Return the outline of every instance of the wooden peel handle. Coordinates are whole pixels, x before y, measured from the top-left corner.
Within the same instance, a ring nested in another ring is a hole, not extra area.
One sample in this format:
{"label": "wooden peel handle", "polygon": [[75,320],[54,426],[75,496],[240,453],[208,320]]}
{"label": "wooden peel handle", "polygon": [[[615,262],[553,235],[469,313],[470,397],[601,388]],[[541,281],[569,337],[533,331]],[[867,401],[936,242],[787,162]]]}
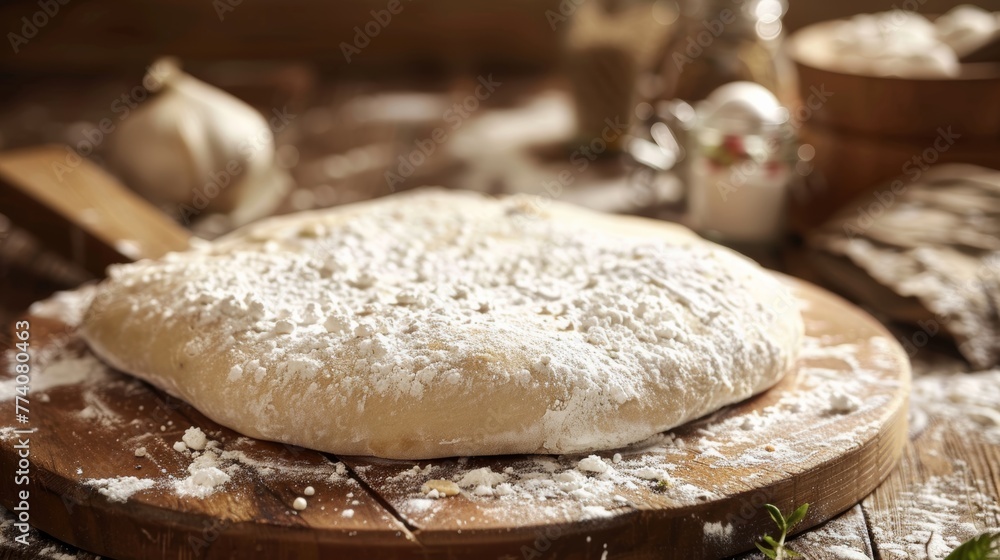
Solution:
{"label": "wooden peel handle", "polygon": [[57,253],[99,277],[103,277],[107,266],[111,264],[158,257],[168,252],[183,250],[188,247],[191,234],[145,200],[126,188],[115,178],[87,159],[79,156],[67,146],[44,146],[0,153],[0,211],[18,226],[38,237],[46,248]]}

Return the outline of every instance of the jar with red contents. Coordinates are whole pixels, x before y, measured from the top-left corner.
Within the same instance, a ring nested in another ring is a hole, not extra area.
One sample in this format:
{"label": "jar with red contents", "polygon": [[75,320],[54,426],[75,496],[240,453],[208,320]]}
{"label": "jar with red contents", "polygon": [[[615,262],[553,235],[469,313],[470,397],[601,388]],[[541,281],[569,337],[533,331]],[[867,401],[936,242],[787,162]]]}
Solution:
{"label": "jar with red contents", "polygon": [[698,233],[723,243],[740,245],[753,244],[777,244],[785,233],[785,217],[789,184],[794,176],[795,153],[797,145],[794,130],[787,111],[770,91],[758,84],[746,82],[733,82],[717,89],[704,101],[698,104],[693,125],[689,131],[689,149],[688,222]]}

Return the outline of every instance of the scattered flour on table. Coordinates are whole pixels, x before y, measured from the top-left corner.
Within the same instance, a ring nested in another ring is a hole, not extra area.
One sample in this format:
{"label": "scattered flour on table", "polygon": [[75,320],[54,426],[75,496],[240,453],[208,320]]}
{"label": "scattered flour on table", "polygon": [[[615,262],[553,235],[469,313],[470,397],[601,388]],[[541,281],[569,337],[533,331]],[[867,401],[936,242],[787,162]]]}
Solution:
{"label": "scattered flour on table", "polygon": [[827,545],[826,550],[837,560],[871,560],[871,556],[866,553],[851,547],[842,545]]}
{"label": "scattered flour on table", "polygon": [[82,323],[84,315],[97,291],[97,282],[74,290],[57,292],[48,298],[34,303],[28,308],[28,313],[33,316],[56,320],[68,325],[78,325]]}
{"label": "scattered flour on table", "polygon": [[[499,506],[490,510],[492,515],[518,516],[517,507],[527,505],[537,513],[556,518],[572,515],[584,519],[607,517],[619,510],[629,509],[632,502],[626,495],[643,487],[663,488],[664,494],[678,500],[695,502],[710,497],[712,493],[688,484],[677,484],[667,475],[660,455],[641,455],[623,456],[617,464],[609,458],[593,455],[585,457],[561,456],[535,456],[512,462],[498,473],[491,466],[469,469],[460,462],[456,465],[430,465],[405,469],[402,473],[421,473],[389,477],[386,482],[413,496],[404,503],[404,514],[430,513],[449,498],[440,492],[424,492],[428,477],[448,476],[465,496],[478,500],[494,500],[480,503],[485,508],[492,504]],[[435,486],[441,485],[441,481],[434,481]]]}
{"label": "scattered flour on table", "polygon": [[[122,503],[137,492],[151,488],[168,489],[180,497],[206,498],[225,488],[234,477],[251,474],[262,477],[300,478],[307,481],[325,481],[333,483],[358,484],[352,479],[348,478],[346,466],[341,462],[316,465],[299,465],[282,462],[257,460],[250,457],[245,451],[237,449],[225,450],[219,441],[210,440],[200,428],[193,427],[186,429],[182,441],[177,442],[169,453],[180,453],[191,458],[182,477],[163,474],[150,478],[139,479],[133,476],[99,479],[86,479],[82,483],[95,488],[111,502]],[[133,454],[138,460],[152,460],[156,457],[150,447],[138,447]],[[232,444],[236,446],[245,445],[254,441],[247,438],[238,438]]]}
{"label": "scattered flour on table", "polygon": [[350,479],[348,475],[348,471],[346,467],[343,463],[338,462],[333,465],[334,467],[334,472],[330,474],[327,480],[334,482],[353,481],[353,479]]}
{"label": "scattered flour on table", "polygon": [[[843,517],[837,517],[818,527],[796,536],[790,542],[792,549],[800,551],[807,547],[811,550],[823,550],[826,554],[816,557],[825,559],[838,560],[871,560],[872,556],[867,551],[868,547],[861,544],[868,541],[867,529],[863,525],[859,525],[858,520],[862,518],[861,506],[855,506],[851,515],[847,514]],[[762,554],[756,554],[750,557],[754,560],[766,560]],[[814,556],[807,556],[810,560]]]}
{"label": "scattered flour on table", "polygon": [[101,495],[107,497],[108,501],[114,503],[124,503],[130,497],[137,492],[151,488],[155,485],[155,481],[151,479],[142,479],[132,476],[100,479],[90,479],[84,482],[86,485],[96,488]]}
{"label": "scattered flour on table", "polygon": [[[71,554],[60,552],[56,546],[49,546],[41,549],[38,553],[37,558],[53,560],[76,560],[78,557],[76,553]],[[86,554],[85,552],[81,552],[81,554]]]}
{"label": "scattered flour on table", "polygon": [[[76,333],[72,331],[49,340],[42,346],[29,346],[30,379],[27,398],[44,403],[48,402],[47,390],[72,385],[79,388],[85,406],[76,413],[83,419],[95,421],[108,426],[118,423],[122,420],[101,397],[95,387],[113,381],[128,383],[139,383],[133,379],[122,376],[112,371],[87,349]],[[60,321],[73,328],[78,327],[96,292],[96,284],[72,291],[58,292],[49,298],[32,304],[28,310],[31,315]],[[17,394],[15,348],[7,352],[7,370],[0,380],[0,402],[13,399]]]}
{"label": "scattered flour on table", "polygon": [[206,436],[202,430],[196,427],[191,427],[186,430],[182,440],[188,448],[198,451],[206,449],[207,441]]}
{"label": "scattered flour on table", "polygon": [[720,521],[718,522],[713,522],[705,523],[703,527],[703,531],[706,537],[710,540],[725,542],[729,541],[733,535],[734,527],[731,523],[724,523]]}
{"label": "scattered flour on table", "polygon": [[[895,379],[880,378],[878,373],[865,369],[856,357],[863,352],[877,356],[888,341],[878,336],[858,344],[843,344],[806,336],[800,356],[800,367],[795,390],[784,392],[775,404],[744,414],[732,415],[726,410],[690,424],[699,428],[694,432],[702,436],[692,441],[676,441],[665,449],[668,459],[672,456],[684,457],[693,451],[714,468],[739,467],[755,467],[765,469],[772,465],[796,465],[817,457],[837,454],[878,432],[882,424],[878,415],[864,416],[869,412],[887,404],[897,391],[899,384]],[[844,415],[856,415],[869,421],[857,423],[848,431],[838,427],[821,439],[814,436],[828,425],[836,425]],[[758,444],[765,438],[769,443],[764,446]],[[851,374],[845,376],[844,369],[851,369]]]}
{"label": "scattered flour on table", "polygon": [[[61,356],[51,356],[52,352],[40,352],[31,354],[30,393],[38,393],[57,387],[69,385],[93,385],[109,378],[110,374],[106,366],[93,354],[85,352],[80,355],[65,354]],[[14,368],[15,360],[7,359],[9,378],[0,380],[0,402],[15,398],[16,380]]]}
{"label": "scattered flour on table", "polygon": [[[871,519],[872,530],[884,560],[923,559],[940,560],[968,538],[1000,527],[1000,507],[995,498],[978,489],[989,488],[989,483],[974,479],[963,460],[946,458],[954,470],[950,474],[930,477],[898,494],[893,515]],[[1000,369],[966,374],[953,367],[940,367],[936,365],[915,378],[911,395],[911,433],[924,432],[920,436],[939,443],[945,434],[961,434],[970,441],[993,446],[1000,445]]]}
{"label": "scattered flour on table", "polygon": [[878,544],[884,560],[920,559],[940,560],[966,540],[987,530],[996,530],[1000,507],[994,498],[978,491],[975,486],[969,483],[965,471],[959,470],[947,476],[934,476],[921,483],[912,484],[910,489],[899,493],[895,507],[899,510],[902,526],[876,518],[871,521],[871,530]]}
{"label": "scattered flour on table", "polygon": [[[123,422],[123,419],[101,395],[99,391],[87,390],[85,389],[81,394],[85,407],[76,414],[81,418],[96,423],[98,423],[105,427],[112,427]],[[125,383],[131,383],[134,381],[122,378]]]}
{"label": "scattered flour on table", "polygon": [[913,408],[921,412],[948,420],[954,430],[966,432],[970,438],[1000,446],[1000,370],[995,369],[976,373],[944,375],[929,375],[915,379],[911,398]]}
{"label": "scattered flour on table", "polygon": [[212,447],[195,457],[187,468],[189,476],[175,481],[173,487],[178,496],[191,496],[199,498],[204,498],[214,493],[216,489],[230,480],[230,474],[220,468],[219,455],[216,451],[217,442],[212,442]]}
{"label": "scattered flour on table", "polygon": [[[95,387],[113,380],[131,383],[137,382],[113,372],[93,354],[87,350],[75,334],[68,334],[49,341],[42,347],[29,347],[30,378],[27,397],[44,403],[49,401],[46,392],[55,388],[73,385],[79,387],[84,406],[76,413],[83,419],[98,422],[106,426],[117,424],[121,419],[101,397]],[[60,320],[71,326],[78,325],[93,294],[93,288],[82,288],[77,292],[58,292],[53,298],[34,303],[28,311],[35,315]],[[7,353],[7,377],[0,379],[0,401],[12,400],[17,394],[15,349]]]}

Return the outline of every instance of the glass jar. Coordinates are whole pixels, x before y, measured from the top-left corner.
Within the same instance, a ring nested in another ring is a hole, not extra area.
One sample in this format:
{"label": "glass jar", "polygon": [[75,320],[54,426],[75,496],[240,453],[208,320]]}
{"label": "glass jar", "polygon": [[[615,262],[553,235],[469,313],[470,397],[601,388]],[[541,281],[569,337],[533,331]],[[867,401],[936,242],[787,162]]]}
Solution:
{"label": "glass jar", "polygon": [[784,124],[769,123],[754,131],[737,132],[723,123],[705,123],[694,130],[693,144],[696,150],[690,157],[690,179],[688,195],[688,214],[691,226],[704,236],[725,244],[767,245],[779,242],[785,231],[785,220],[789,184],[794,175],[794,144],[789,141],[789,128]]}
{"label": "glass jar", "polygon": [[789,187],[795,176],[797,142],[788,111],[770,91],[759,84],[748,82],[732,82],[715,90],[704,100],[696,104],[691,126],[688,130],[688,221],[690,226],[704,236],[730,246],[774,246],[783,240]]}
{"label": "glass jar", "polygon": [[786,0],[682,0],[681,13],[674,32],[660,57],[658,82],[661,90],[657,98],[663,100],[679,99],[690,102],[701,100],[721,85],[735,81],[750,81],[763,85],[787,104],[794,92],[794,77],[792,65],[781,53],[782,19],[787,7]]}

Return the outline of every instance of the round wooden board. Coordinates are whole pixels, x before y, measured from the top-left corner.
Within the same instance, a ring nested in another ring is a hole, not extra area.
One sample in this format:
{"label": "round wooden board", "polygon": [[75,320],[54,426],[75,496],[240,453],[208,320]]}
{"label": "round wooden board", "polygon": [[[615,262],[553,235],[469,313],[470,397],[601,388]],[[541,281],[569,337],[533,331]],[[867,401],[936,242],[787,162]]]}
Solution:
{"label": "round wooden board", "polygon": [[[183,558],[494,558],[499,559],[714,558],[752,549],[754,540],[774,529],[762,505],[771,502],[787,512],[800,503],[812,504],[798,531],[813,527],[851,507],[875,488],[893,468],[906,442],[909,365],[903,350],[874,319],[839,298],[804,282],[789,279],[801,306],[808,336],[797,368],[772,390],[675,430],[640,447],[600,454],[610,468],[605,474],[581,473],[578,457],[491,457],[408,462],[331,455],[243,437],[208,420],[194,409],[130,377],[97,366],[69,324],[39,312],[28,316],[33,373],[29,423],[0,429],[0,472],[17,471],[19,440],[29,438],[31,466],[27,485],[16,485],[8,474],[0,485],[1,505],[14,510],[21,490],[29,490],[30,524],[64,541],[103,556],[120,559]],[[198,426],[219,444],[229,481],[207,497],[179,496],[174,486],[188,477],[193,455],[172,448],[190,426]],[[508,483],[489,497],[469,492],[431,501],[419,493],[428,478],[459,480],[466,472],[484,467],[503,475]],[[124,502],[109,501],[106,479],[151,479],[154,486],[134,493]],[[13,399],[9,354],[0,377],[0,398]],[[307,485],[316,488],[304,512],[291,507]],[[14,401],[4,400],[0,406],[13,421]],[[135,457],[137,447],[146,447],[146,457]],[[837,399],[839,391],[857,398]],[[57,374],[65,384],[52,386]]]}

